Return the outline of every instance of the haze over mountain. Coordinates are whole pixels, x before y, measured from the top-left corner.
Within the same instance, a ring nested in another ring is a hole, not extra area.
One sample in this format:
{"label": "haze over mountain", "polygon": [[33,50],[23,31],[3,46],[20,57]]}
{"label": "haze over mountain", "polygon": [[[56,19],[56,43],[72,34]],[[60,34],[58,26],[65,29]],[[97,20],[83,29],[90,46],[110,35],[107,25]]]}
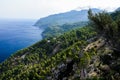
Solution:
{"label": "haze over mountain", "polygon": [[[87,11],[88,13],[88,9],[84,9],[79,11],[78,10],[74,10],[67,12],[63,13],[55,14],[45,17],[39,19],[35,24],[35,26],[39,26],[40,28],[44,28],[49,27],[55,25],[62,25],[66,23],[74,23],[84,21],[88,21],[88,16],[87,18],[88,14]],[[101,10],[96,8],[92,8],[92,11],[95,13],[103,11]]]}
{"label": "haze over mountain", "polygon": [[0,19],[6,18],[7,19],[12,19],[10,18],[15,19],[38,19],[42,17],[44,17],[51,14],[55,14],[57,13],[69,11],[77,8],[78,7],[82,8],[85,7],[94,8],[98,8],[102,9],[109,10],[109,11],[114,10],[118,7],[119,7],[120,3],[120,0],[49,0],[51,1],[47,0],[0,0]]}

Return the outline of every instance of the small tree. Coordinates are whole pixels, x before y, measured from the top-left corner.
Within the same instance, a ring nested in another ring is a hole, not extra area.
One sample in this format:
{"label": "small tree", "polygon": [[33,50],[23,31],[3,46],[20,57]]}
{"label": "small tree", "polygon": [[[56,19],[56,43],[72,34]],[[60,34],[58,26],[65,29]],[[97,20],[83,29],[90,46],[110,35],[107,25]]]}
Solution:
{"label": "small tree", "polygon": [[[90,8],[88,12],[88,17],[89,19],[91,24],[92,24],[99,34],[105,38],[106,38],[107,41],[112,42],[109,44],[113,44],[111,45],[114,49],[115,47],[118,51],[120,48],[119,49],[120,45],[120,43],[119,45],[120,41],[120,37],[119,39],[120,31],[120,20],[119,19],[112,19],[113,15],[112,17],[107,13],[104,11],[101,13],[99,13],[93,14]],[[117,16],[113,17],[115,18]]]}
{"label": "small tree", "polygon": [[106,35],[109,31],[110,30],[110,26],[113,21],[110,15],[104,11],[101,13],[99,13],[93,14],[90,8],[88,12],[88,17],[91,23],[92,25],[93,23],[93,25],[98,32],[98,33]]}

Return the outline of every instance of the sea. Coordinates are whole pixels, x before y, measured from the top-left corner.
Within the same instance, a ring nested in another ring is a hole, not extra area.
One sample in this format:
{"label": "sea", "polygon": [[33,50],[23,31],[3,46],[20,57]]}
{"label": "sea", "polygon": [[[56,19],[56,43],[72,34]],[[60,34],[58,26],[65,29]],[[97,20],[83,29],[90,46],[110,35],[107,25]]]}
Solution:
{"label": "sea", "polygon": [[0,63],[7,59],[12,54],[19,50],[27,47],[30,46],[38,41],[42,40],[42,38],[41,33],[44,31],[38,27],[34,26],[33,26],[36,21],[37,20],[25,20],[19,19],[21,20],[15,19],[17,20],[9,19],[10,20],[3,19],[5,20],[0,20]]}

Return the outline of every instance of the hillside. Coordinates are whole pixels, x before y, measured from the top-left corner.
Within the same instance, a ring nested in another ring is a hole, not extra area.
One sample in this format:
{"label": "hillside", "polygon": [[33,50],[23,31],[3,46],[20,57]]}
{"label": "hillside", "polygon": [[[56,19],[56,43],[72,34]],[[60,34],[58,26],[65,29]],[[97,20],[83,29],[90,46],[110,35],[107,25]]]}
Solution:
{"label": "hillside", "polygon": [[[37,26],[44,29],[44,32],[43,30],[42,35],[43,39],[53,37],[60,36],[60,35],[73,29],[74,29],[84,26],[88,24],[88,16],[87,18],[88,14],[88,9],[82,9],[84,10],[76,11],[78,10],[74,10],[67,12],[58,14],[50,15],[50,16],[39,19],[35,24],[35,26]],[[102,10],[94,8],[92,8],[93,12],[96,13],[101,12]]]}
{"label": "hillside", "polygon": [[119,80],[120,78],[120,36],[119,38],[120,32],[120,19],[118,18],[119,14],[116,14],[116,12],[109,14],[105,12],[98,13],[94,14],[91,9],[88,11],[89,25],[87,26],[83,26],[85,27],[75,29],[56,37],[48,38],[50,39],[45,39],[25,49],[19,51],[14,54],[8,59],[4,62],[0,64],[0,79],[3,80]]}
{"label": "hillside", "polygon": [[88,22],[76,22],[78,23],[74,23],[68,24],[68,23],[61,25],[56,25],[48,27],[45,29],[44,30],[42,33],[43,40],[45,38],[47,38],[54,37],[62,35],[64,33],[74,29],[82,27],[88,24]]}
{"label": "hillside", "polygon": [[[68,12],[56,14],[51,15],[47,17],[41,18],[35,23],[35,26],[39,26],[41,28],[45,28],[56,25],[62,25],[68,23],[69,24],[79,22],[83,21],[81,22],[86,21],[88,21],[88,16],[87,18],[88,14],[87,12],[89,11],[85,9],[86,10],[82,10],[78,11],[74,10]],[[93,12],[97,13],[95,12],[99,12],[103,11],[95,8],[91,9],[93,10]]]}
{"label": "hillside", "polygon": [[[76,59],[78,56],[78,51],[80,50],[79,48],[86,44],[86,40],[96,35],[96,32],[93,31],[91,27],[86,27],[79,29],[66,33],[65,34],[60,36],[60,37],[48,39],[43,40],[37,43],[30,47],[23,50],[19,51],[13,55],[7,60],[3,63],[1,64],[0,69],[0,78],[4,80],[16,79],[20,80],[23,79],[27,80],[26,79],[38,80],[39,79],[46,79],[48,74],[49,76],[51,71],[51,70],[67,60],[69,58],[73,59],[74,58]],[[78,46],[81,45],[83,45],[82,46]]]}

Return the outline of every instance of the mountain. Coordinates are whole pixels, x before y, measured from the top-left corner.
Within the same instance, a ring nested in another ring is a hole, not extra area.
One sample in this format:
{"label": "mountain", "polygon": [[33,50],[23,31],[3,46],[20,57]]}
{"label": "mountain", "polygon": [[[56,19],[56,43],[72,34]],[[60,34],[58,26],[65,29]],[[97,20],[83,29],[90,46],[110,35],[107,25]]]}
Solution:
{"label": "mountain", "polygon": [[66,32],[70,31],[74,29],[82,27],[88,24],[88,22],[84,22],[80,21],[82,22],[72,23],[68,23],[61,25],[56,25],[48,27],[45,29],[44,30],[42,33],[43,40],[45,38],[47,38],[59,36]]}
{"label": "mountain", "polygon": [[[42,33],[42,37],[45,38],[53,37],[58,36],[66,32],[76,28],[84,26],[88,24],[88,16],[87,18],[88,14],[88,9],[84,9],[82,10],[78,10],[80,11],[74,10],[64,13],[56,14],[48,16],[49,17],[41,18],[41,19],[37,21],[35,25],[41,27],[39,28],[44,28],[44,31]],[[95,13],[101,12],[103,10],[95,9],[97,8],[92,8],[92,11]]]}
{"label": "mountain", "polygon": [[120,7],[115,10],[116,11],[120,11]]}
{"label": "mountain", "polygon": [[61,35],[56,37],[52,37],[48,39],[43,39],[43,40],[36,43],[29,47],[19,51],[14,54],[5,61],[4,62],[0,64],[0,80],[119,80],[120,78],[120,27],[120,20],[118,19],[113,19],[118,15],[112,15],[112,14],[116,13],[114,12],[111,14],[109,14],[105,12],[94,14],[91,9],[88,12],[88,17],[90,21],[89,23],[90,25],[67,32]]}
{"label": "mountain", "polygon": [[[82,21],[88,21],[88,16],[87,18],[88,14],[87,11],[88,13],[88,9],[83,9],[85,10],[79,10],[81,11],[74,10],[67,12],[58,14],[54,14],[47,17],[41,18],[35,23],[35,26],[39,26],[40,28],[44,28],[49,27],[55,25],[62,25],[66,23],[74,23]],[[96,13],[97,12],[101,12],[102,10],[94,8],[91,10]]]}

